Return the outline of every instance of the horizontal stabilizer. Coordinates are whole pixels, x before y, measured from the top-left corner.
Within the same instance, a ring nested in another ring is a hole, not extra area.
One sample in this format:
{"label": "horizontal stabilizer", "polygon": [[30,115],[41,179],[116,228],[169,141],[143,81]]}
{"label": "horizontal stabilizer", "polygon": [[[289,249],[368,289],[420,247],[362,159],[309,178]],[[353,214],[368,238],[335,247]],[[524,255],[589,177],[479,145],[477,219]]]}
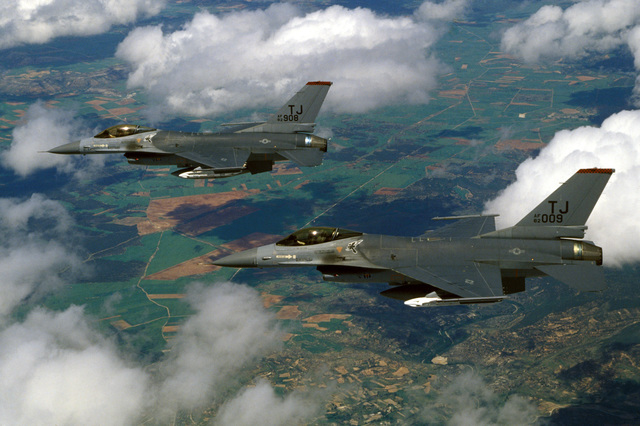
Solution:
{"label": "horizontal stabilizer", "polygon": [[291,150],[279,151],[277,153],[301,166],[311,167],[316,166],[322,164],[324,152],[316,149],[298,149],[296,150]]}
{"label": "horizontal stabilizer", "polygon": [[606,284],[602,267],[589,263],[585,264],[544,265],[535,267],[540,271],[566,284],[579,291],[583,291],[592,292],[606,290]]}

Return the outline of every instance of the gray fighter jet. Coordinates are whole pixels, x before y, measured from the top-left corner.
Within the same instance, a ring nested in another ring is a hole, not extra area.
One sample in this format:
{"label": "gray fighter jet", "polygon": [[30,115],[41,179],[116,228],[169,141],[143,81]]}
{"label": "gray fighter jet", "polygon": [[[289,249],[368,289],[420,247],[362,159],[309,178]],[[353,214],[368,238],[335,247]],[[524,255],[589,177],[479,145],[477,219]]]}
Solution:
{"label": "gray fighter jet", "polygon": [[171,174],[189,179],[228,177],[248,172],[252,174],[271,171],[275,161],[290,160],[301,166],[319,166],[327,149],[327,140],[312,134],[316,117],[332,83],[319,81],[308,83],[297,93],[268,121],[257,123],[237,123],[231,132],[219,133],[192,133],[162,130],[130,124],[121,124],[108,128],[93,137],[55,147],[47,152],[58,154],[100,154],[123,153],[130,164],[151,165],[176,165],[182,168]]}
{"label": "gray fighter jet", "polygon": [[215,265],[240,268],[259,267],[316,266],[326,281],[341,282],[388,282],[393,288],[383,291],[381,295],[402,300],[407,306],[418,307],[499,302],[510,294],[525,291],[525,278],[548,275],[581,291],[599,291],[606,288],[602,268],[602,249],[590,242],[578,240],[584,237],[586,221],[614,170],[610,169],[581,169],[513,227],[495,230],[495,215],[483,215],[434,218],[442,220],[459,219],[459,221],[416,237],[404,237],[370,234],[333,227],[312,227],[299,230],[278,242],[233,254],[214,261]]}

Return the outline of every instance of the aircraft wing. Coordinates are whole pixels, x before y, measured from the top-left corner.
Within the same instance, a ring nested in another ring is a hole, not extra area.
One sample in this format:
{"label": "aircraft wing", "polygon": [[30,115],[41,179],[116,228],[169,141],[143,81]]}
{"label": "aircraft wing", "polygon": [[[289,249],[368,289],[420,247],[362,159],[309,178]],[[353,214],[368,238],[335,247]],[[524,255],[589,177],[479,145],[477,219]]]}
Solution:
{"label": "aircraft wing", "polygon": [[491,265],[470,261],[465,261],[454,267],[450,266],[420,267],[421,266],[402,267],[393,270],[409,277],[463,298],[484,297],[498,297],[503,295],[501,273],[499,267]]}
{"label": "aircraft wing", "polygon": [[462,216],[450,217],[434,218],[434,220],[457,220],[455,222],[434,230],[428,231],[420,236],[430,238],[472,238],[486,233],[495,231],[495,215],[475,215],[471,216]]}
{"label": "aircraft wing", "polygon": [[229,147],[227,148],[219,148],[203,154],[195,152],[184,152],[175,154],[196,163],[205,168],[223,169],[238,168],[242,168],[250,155],[250,151]]}

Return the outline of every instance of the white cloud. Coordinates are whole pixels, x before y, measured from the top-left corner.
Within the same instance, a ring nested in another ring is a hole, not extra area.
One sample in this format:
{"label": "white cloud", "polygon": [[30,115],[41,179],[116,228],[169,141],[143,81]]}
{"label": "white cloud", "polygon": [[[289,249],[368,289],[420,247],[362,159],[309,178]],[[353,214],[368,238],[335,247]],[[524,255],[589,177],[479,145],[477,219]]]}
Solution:
{"label": "white cloud", "polygon": [[72,227],[73,221],[63,206],[56,201],[48,199],[39,194],[34,194],[27,200],[0,199],[0,255],[0,270],[3,274],[0,278],[0,319],[4,320],[16,306],[29,297],[38,297],[60,287],[63,283],[59,273],[66,271],[68,276],[77,276],[83,272],[82,262],[73,244],[76,239]]}
{"label": "white cloud", "polygon": [[200,12],[180,30],[165,34],[159,26],[134,29],[118,47],[116,56],[129,63],[131,70],[128,81],[129,87],[143,87],[150,92],[159,112],[185,113],[195,115],[212,115],[242,108],[269,106],[275,109],[305,83],[312,80],[330,80],[335,83],[327,98],[326,109],[345,112],[360,112],[395,103],[427,103],[428,93],[437,85],[436,78],[443,66],[430,55],[428,50],[439,36],[439,30],[419,17],[391,17],[379,15],[366,8],[347,9],[341,6],[334,6],[306,14],[291,4],[275,4],[264,10],[234,12],[221,16]]}
{"label": "white cloud", "polygon": [[[238,377],[247,378],[246,369],[254,368],[261,358],[282,346],[280,336],[273,314],[265,309],[257,292],[247,286],[223,283],[206,288],[198,284],[188,289],[188,299],[197,312],[184,323],[172,343],[170,355],[150,370],[139,364],[127,361],[114,343],[95,330],[81,307],[73,306],[62,312],[55,313],[41,308],[34,309],[24,320],[0,328],[0,424],[59,424],[76,425],[93,424],[96,420],[105,425],[134,424],[144,419],[160,422],[174,418],[178,410],[198,410],[219,402],[225,407],[219,413],[219,423],[228,424],[229,415],[247,419],[279,419],[272,424],[283,424],[315,416],[322,402],[301,392],[294,392],[284,398],[277,397],[268,383],[259,379],[257,387],[246,388],[234,395],[233,391],[240,383]],[[248,401],[261,405],[248,409],[242,405]]]}
{"label": "white cloud", "polygon": [[420,6],[416,13],[416,15],[426,20],[438,20],[449,21],[463,18],[468,6],[469,0],[446,0],[440,3],[437,3],[426,1]]}
{"label": "white cloud", "polygon": [[14,128],[12,141],[9,149],[0,153],[0,161],[4,167],[12,170],[21,177],[25,177],[37,171],[54,167],[60,172],[71,174],[78,179],[97,172],[105,162],[105,157],[100,155],[86,156],[78,156],[54,154],[43,152],[57,146],[71,142],[87,135],[87,130],[75,119],[73,111],[57,108],[48,108],[40,101],[30,106],[25,115],[24,122]]}
{"label": "white cloud", "polygon": [[39,309],[33,310],[23,322],[13,324],[0,332],[0,424],[60,424],[75,425],[99,423],[105,425],[132,424],[146,404],[148,376],[140,368],[127,365],[118,353],[113,343],[107,340],[89,326],[81,308],[72,307],[62,313],[54,313]]}
{"label": "white cloud", "polygon": [[[534,15],[506,30],[502,38],[501,49],[529,63],[535,63],[543,60],[574,59],[594,53],[605,53],[622,46],[627,46],[634,56],[636,69],[640,71],[640,10],[637,0],[582,0],[564,10],[558,6],[550,5],[543,6]],[[635,102],[640,102],[640,75],[634,89]]]}
{"label": "white cloud", "polygon": [[630,31],[640,24],[640,10],[636,0],[584,0],[576,3],[564,10],[558,6],[548,5],[539,9],[534,15],[506,30],[502,39],[502,49],[523,59],[528,62],[536,62],[542,59],[557,59],[563,57],[574,58],[583,56],[591,52],[605,52],[625,44]]}
{"label": "white cloud", "polygon": [[207,288],[197,284],[189,290],[188,300],[198,313],[187,320],[171,343],[171,353],[161,366],[162,382],[160,386],[160,409],[168,409],[172,411],[185,408],[201,408],[227,391],[242,369],[254,364],[261,358],[281,346],[280,334],[275,326],[275,315],[264,308],[257,292],[249,287],[230,283],[223,283]]}
{"label": "white cloud", "polygon": [[541,150],[538,156],[524,161],[516,170],[516,181],[510,185],[493,200],[486,203],[484,211],[499,214],[498,221],[501,227],[513,225],[571,176],[580,168],[602,167],[616,169],[588,221],[587,238],[603,247],[605,265],[615,266],[640,261],[640,190],[640,110],[619,112],[606,119],[599,128],[587,126],[558,132],[547,146]]}
{"label": "white cloud", "polygon": [[453,413],[447,416],[446,425],[459,426],[474,425],[478,426],[499,425],[511,425],[538,424],[537,410],[533,404],[521,397],[516,395],[509,396],[506,401],[489,388],[482,378],[473,373],[466,373],[457,377],[441,391],[434,405],[426,407],[422,412],[423,418],[431,423],[434,419],[433,412],[445,407],[445,411]]}
{"label": "white cloud", "polygon": [[323,398],[319,398],[315,395],[295,391],[282,398],[277,396],[272,386],[264,380],[259,380],[255,387],[247,387],[235,397],[224,403],[215,419],[215,424],[222,426],[250,426],[258,424],[267,426],[271,425],[275,426],[289,424],[305,424],[321,413]]}
{"label": "white cloud", "polygon": [[65,36],[80,36],[97,34],[105,32],[113,25],[132,23],[140,16],[148,16],[157,14],[164,7],[165,0],[7,0],[0,3],[0,50],[22,44],[32,44],[45,43],[56,37]]}

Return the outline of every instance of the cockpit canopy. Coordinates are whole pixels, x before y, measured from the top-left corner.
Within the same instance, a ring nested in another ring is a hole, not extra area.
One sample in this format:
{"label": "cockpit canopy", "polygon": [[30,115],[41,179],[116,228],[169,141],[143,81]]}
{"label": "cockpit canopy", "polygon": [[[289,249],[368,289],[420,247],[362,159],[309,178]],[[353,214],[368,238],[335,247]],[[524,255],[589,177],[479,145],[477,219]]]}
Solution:
{"label": "cockpit canopy", "polygon": [[301,246],[317,244],[364,235],[360,232],[331,227],[313,227],[301,229],[295,232],[284,239],[275,244],[279,246]]}
{"label": "cockpit canopy", "polygon": [[133,135],[135,134],[153,131],[157,129],[148,127],[136,125],[128,124],[120,124],[108,128],[105,130],[94,136],[94,138],[114,138]]}

